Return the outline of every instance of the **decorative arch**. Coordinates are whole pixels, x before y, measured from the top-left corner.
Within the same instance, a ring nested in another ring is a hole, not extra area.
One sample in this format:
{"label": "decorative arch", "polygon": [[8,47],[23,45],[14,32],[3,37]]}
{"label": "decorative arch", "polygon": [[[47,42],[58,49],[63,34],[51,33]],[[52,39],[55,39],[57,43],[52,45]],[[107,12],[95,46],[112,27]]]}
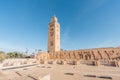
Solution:
{"label": "decorative arch", "polygon": [[79,59],[83,59],[83,54],[79,52],[78,51]]}
{"label": "decorative arch", "polygon": [[91,55],[87,53],[85,54],[84,55],[84,59],[86,60],[90,60],[91,59]]}
{"label": "decorative arch", "polygon": [[105,52],[109,60],[110,60],[110,57],[106,50],[103,52]]}
{"label": "decorative arch", "polygon": [[[95,60],[95,54],[94,54],[94,51],[91,51],[91,56],[93,56],[93,60]],[[92,58],[92,57],[91,58]]]}
{"label": "decorative arch", "polygon": [[104,59],[103,58],[101,54],[100,51],[97,51],[100,57],[100,59]]}

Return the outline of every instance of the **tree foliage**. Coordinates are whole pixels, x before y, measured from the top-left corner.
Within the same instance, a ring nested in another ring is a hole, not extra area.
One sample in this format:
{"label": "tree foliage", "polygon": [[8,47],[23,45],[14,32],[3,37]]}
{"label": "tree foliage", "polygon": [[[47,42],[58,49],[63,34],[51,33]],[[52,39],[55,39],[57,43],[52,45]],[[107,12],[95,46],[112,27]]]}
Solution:
{"label": "tree foliage", "polygon": [[0,61],[3,61],[5,58],[5,52],[4,51],[0,51]]}
{"label": "tree foliage", "polygon": [[7,58],[25,58],[27,56],[23,53],[19,52],[8,52],[7,54]]}

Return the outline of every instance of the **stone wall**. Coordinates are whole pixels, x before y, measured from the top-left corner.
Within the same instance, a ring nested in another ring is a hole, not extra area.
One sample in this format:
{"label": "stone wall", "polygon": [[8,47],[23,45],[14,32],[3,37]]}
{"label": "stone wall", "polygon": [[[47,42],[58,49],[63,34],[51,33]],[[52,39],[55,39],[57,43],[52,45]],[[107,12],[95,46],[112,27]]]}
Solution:
{"label": "stone wall", "polygon": [[[84,63],[90,63],[88,64],[92,63],[95,64],[97,63],[93,61],[100,61],[101,64],[106,65],[106,64],[109,65],[109,64],[114,65],[115,63],[111,61],[115,60],[119,61],[120,59],[120,47],[116,47],[118,48],[98,48],[92,49],[80,50],[66,51],[60,51],[53,53],[38,53],[36,58],[37,58],[38,61],[49,61],[47,60],[51,61],[49,60],[55,61],[55,60],[70,61],[70,60],[77,61],[83,60],[88,61]],[[90,62],[91,61],[93,62]],[[112,62],[109,62],[110,61]]]}

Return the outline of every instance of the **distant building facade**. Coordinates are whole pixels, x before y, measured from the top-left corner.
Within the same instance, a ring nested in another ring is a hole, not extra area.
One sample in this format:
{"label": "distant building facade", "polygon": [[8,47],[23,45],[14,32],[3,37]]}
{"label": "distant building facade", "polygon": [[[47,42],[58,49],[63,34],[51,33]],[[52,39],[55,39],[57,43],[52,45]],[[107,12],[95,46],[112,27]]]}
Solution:
{"label": "distant building facade", "polygon": [[38,61],[38,62],[42,63],[46,62],[48,63],[52,63],[56,61],[58,61],[55,63],[64,63],[65,65],[65,61],[67,63],[71,63],[75,64],[84,63],[88,64],[99,65],[99,63],[101,64],[112,65],[119,66],[120,68],[120,60],[119,62],[120,56],[120,47],[112,48],[96,48],[92,49],[78,50],[63,51],[63,49],[61,52],[60,47],[60,25],[57,19],[57,17],[53,16],[51,22],[49,23],[48,32],[48,52],[40,53],[38,53],[36,57]]}

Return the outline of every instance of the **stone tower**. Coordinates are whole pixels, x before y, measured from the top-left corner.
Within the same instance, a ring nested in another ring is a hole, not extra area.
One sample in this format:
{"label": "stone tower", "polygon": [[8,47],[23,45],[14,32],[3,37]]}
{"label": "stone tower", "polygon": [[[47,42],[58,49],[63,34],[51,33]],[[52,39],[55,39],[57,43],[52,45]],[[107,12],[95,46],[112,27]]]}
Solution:
{"label": "stone tower", "polygon": [[53,53],[57,51],[60,51],[60,24],[59,24],[56,16],[53,16],[51,22],[49,23],[48,32],[48,53]]}

